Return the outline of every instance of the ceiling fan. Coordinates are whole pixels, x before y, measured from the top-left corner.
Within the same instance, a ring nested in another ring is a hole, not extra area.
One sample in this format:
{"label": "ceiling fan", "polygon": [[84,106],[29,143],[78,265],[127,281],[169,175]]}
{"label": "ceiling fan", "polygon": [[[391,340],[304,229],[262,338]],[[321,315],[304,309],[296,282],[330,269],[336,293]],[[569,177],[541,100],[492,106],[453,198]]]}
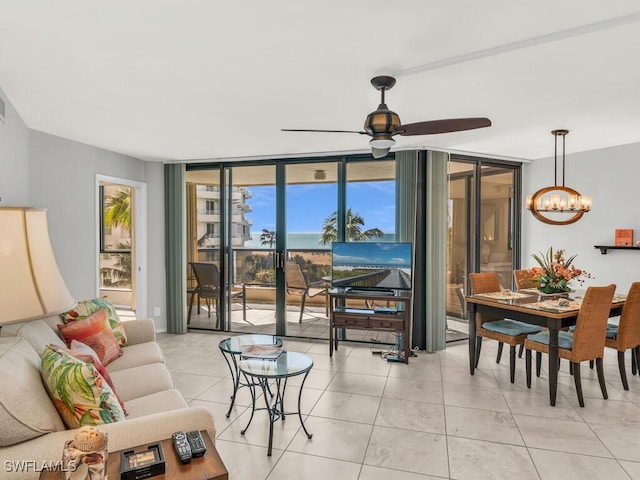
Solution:
{"label": "ceiling fan", "polygon": [[491,126],[491,121],[485,117],[444,119],[420,122],[402,125],[399,116],[388,108],[385,102],[385,92],[393,87],[396,82],[395,78],[388,76],[376,76],[371,81],[372,85],[381,92],[381,102],[377,109],[366,117],[363,131],[339,130],[295,129],[282,129],[282,131],[307,132],[354,133],[372,136],[369,143],[372,148],[372,154],[374,158],[381,158],[387,155],[391,148],[395,143],[393,136],[397,135],[406,136],[437,134],[468,130]]}

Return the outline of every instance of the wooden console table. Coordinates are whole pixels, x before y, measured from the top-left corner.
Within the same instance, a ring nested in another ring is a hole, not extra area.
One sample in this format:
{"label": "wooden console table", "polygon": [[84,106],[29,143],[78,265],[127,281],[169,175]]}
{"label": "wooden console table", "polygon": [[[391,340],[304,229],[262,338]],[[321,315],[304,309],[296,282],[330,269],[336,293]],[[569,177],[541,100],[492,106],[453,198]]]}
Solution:
{"label": "wooden console table", "polygon": [[[333,289],[329,291],[330,301],[330,333],[329,352],[331,357],[334,349],[338,351],[338,329],[351,329],[404,333],[404,360],[407,364],[410,354],[410,325],[409,316],[411,295],[409,291],[399,291],[398,294],[371,292],[353,292],[343,289]],[[382,302],[388,305],[390,312],[384,313],[379,309],[366,307],[374,302]],[[359,306],[353,307],[349,304],[355,303]]]}
{"label": "wooden console table", "polygon": [[[214,446],[208,433],[204,429],[201,433],[207,449],[205,455],[197,458],[193,458],[190,463],[182,464],[178,458],[170,438],[161,442],[165,458],[165,474],[156,476],[150,478],[157,480],[179,479],[184,480],[228,480],[228,473]],[[108,457],[108,477],[110,479],[120,479],[120,451],[110,451]],[[63,477],[59,469],[55,471],[45,471],[41,473],[40,480],[59,480]],[[136,452],[139,447],[135,447]]]}

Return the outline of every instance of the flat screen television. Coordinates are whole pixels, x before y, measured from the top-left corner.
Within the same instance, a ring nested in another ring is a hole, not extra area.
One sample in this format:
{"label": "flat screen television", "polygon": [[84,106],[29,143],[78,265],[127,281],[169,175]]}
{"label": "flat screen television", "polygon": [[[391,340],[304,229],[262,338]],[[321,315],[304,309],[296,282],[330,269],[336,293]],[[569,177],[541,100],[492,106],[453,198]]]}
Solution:
{"label": "flat screen television", "polygon": [[332,287],[350,289],[354,291],[381,291],[410,290],[412,285],[412,243],[368,242],[332,242]]}

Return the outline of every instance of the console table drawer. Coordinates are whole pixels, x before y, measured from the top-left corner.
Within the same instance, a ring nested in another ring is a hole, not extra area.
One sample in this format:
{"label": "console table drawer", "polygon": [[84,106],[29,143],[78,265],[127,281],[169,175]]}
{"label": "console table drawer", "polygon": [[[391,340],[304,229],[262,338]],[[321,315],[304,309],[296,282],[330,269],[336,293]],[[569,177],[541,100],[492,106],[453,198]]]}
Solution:
{"label": "console table drawer", "polygon": [[369,328],[369,317],[361,315],[352,315],[336,314],[334,318],[334,326],[346,328],[351,327],[356,327]]}
{"label": "console table drawer", "polygon": [[392,317],[387,319],[373,318],[369,318],[369,324],[371,328],[376,329],[383,329],[404,330],[404,319],[397,319]]}

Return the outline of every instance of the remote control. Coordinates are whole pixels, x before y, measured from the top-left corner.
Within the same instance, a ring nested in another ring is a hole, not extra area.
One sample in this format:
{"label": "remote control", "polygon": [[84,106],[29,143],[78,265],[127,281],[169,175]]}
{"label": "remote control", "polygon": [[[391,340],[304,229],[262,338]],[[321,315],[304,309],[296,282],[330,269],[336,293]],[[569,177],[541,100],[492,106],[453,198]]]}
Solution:
{"label": "remote control", "polygon": [[185,433],[181,431],[172,433],[172,441],[177,454],[180,460],[183,464],[191,462],[192,454],[191,449]]}
{"label": "remote control", "polygon": [[190,446],[192,454],[194,458],[204,455],[206,451],[206,447],[203,439],[199,431],[191,431],[186,433],[187,440]]}

